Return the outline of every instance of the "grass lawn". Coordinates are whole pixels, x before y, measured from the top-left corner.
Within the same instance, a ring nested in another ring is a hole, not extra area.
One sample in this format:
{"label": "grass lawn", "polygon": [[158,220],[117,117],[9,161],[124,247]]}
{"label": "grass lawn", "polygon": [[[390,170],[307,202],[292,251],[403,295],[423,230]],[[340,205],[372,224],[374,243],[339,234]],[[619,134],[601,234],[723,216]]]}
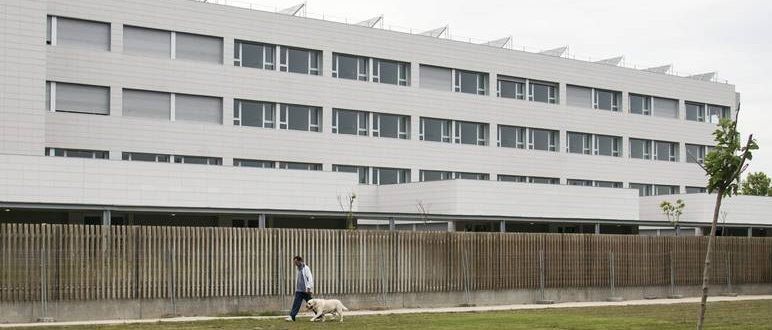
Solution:
{"label": "grass lawn", "polygon": [[[346,329],[485,329],[493,330],[498,329],[654,329],[658,330],[675,329],[693,329],[696,325],[696,318],[699,306],[695,304],[676,304],[672,305],[576,308],[468,313],[392,315],[348,317],[343,324],[336,321],[312,323],[308,321],[308,317],[300,318],[293,324],[280,319],[264,320],[225,320],[184,323],[163,323],[128,325],[83,327],[54,327],[33,329],[94,329],[117,330],[172,329]],[[706,321],[706,329],[772,329],[772,300],[758,300],[756,301],[722,302],[709,303]]]}

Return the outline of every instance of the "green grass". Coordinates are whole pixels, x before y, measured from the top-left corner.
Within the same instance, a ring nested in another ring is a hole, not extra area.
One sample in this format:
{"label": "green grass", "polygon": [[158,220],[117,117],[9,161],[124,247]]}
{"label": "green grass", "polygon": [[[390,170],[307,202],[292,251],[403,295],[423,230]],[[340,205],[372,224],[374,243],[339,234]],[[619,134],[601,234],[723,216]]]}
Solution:
{"label": "green grass", "polygon": [[[185,329],[380,329],[490,329],[652,329],[660,330],[675,329],[692,329],[696,327],[697,304],[676,304],[670,305],[549,309],[496,312],[433,314],[392,315],[349,317],[342,324],[336,321],[310,323],[308,317],[300,318],[293,324],[280,319],[260,320],[225,320],[178,323],[162,323],[127,325],[83,327],[51,327],[34,329],[102,329],[106,330]],[[706,324],[706,329],[772,329],[772,300],[725,302],[709,303]]]}

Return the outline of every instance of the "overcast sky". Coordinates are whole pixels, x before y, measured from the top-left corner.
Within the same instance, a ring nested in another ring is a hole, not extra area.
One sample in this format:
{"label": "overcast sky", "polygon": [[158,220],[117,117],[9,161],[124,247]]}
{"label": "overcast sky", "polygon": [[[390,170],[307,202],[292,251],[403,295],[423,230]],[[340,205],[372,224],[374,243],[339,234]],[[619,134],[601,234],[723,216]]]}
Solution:
{"label": "overcast sky", "polygon": [[[772,0],[710,0],[690,1],[668,0],[628,1],[606,0],[564,1],[550,0],[530,1],[482,0],[470,1],[442,0],[421,1],[409,0],[307,0],[307,10],[310,16],[323,13],[328,16],[345,17],[357,22],[383,13],[385,26],[413,27],[419,30],[448,25],[453,35],[485,40],[491,40],[510,35],[514,37],[515,46],[526,46],[535,49],[546,49],[569,45],[571,54],[598,59],[624,55],[627,63],[642,66],[673,64],[676,71],[690,73],[718,71],[719,78],[728,80],[741,93],[742,105],[740,128],[744,134],[755,133],[761,149],[754,155],[750,170],[772,174],[772,96],[769,77],[772,72]],[[304,0],[239,0],[270,8],[290,7]]]}

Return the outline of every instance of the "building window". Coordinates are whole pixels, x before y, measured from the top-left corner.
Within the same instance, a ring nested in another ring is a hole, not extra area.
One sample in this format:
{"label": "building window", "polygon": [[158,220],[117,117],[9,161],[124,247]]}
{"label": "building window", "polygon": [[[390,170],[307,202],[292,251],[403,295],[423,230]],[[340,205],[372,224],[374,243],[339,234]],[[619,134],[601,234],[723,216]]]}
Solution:
{"label": "building window", "polygon": [[50,148],[45,148],[45,154],[48,156],[76,158],[105,159],[109,159],[109,152],[107,151],[76,149]]}
{"label": "building window", "polygon": [[712,146],[708,146],[691,144],[685,144],[686,152],[686,161],[689,163],[698,163],[702,164],[704,161],[706,156],[713,148]]}
{"label": "building window", "polygon": [[487,94],[487,88],[488,74],[479,72],[460,70],[455,70],[454,83],[454,90],[457,92],[472,94],[485,95]]}
{"label": "building window", "polygon": [[373,63],[372,81],[375,82],[404,86],[410,86],[410,65],[409,63],[379,59],[372,59]]}
{"label": "building window", "polygon": [[319,132],[321,131],[321,108],[317,107],[298,105],[281,104],[279,128],[284,129]]}
{"label": "building window", "polygon": [[322,171],[322,164],[316,163],[291,162],[279,162],[278,168],[282,169],[299,170],[318,171]]}
{"label": "building window", "polygon": [[346,79],[368,81],[368,75],[369,61],[367,57],[334,53],[333,52],[332,73],[332,77]]}
{"label": "building window", "polygon": [[525,86],[526,84],[525,79],[503,76],[499,75],[497,82],[497,96],[504,98],[511,98],[515,99],[524,100],[525,98]]}
{"label": "building window", "polygon": [[409,139],[410,133],[410,116],[380,113],[373,113],[373,123],[372,136],[381,137],[405,139]]}
{"label": "building window", "polygon": [[560,182],[559,178],[543,177],[528,177],[528,182],[530,183],[545,184],[554,184],[556,185],[560,183]]}
{"label": "building window", "polygon": [[690,102],[686,102],[685,104],[686,116],[686,120],[702,122],[706,121],[705,120],[705,109],[704,104],[699,104]]}
{"label": "building window", "polygon": [[134,152],[122,152],[122,160],[127,161],[131,161],[154,162],[158,162],[169,163],[172,156],[165,154],[142,153]]}
{"label": "building window", "polygon": [[196,95],[178,94],[174,94],[175,103],[174,112],[174,120],[207,123],[222,124],[223,111],[222,98]]}
{"label": "building window", "polygon": [[280,52],[280,57],[279,70],[285,72],[289,72],[313,75],[321,75],[321,51],[305,49],[279,46]]}
{"label": "building window", "polygon": [[598,89],[593,89],[593,106],[595,109],[606,110],[617,112],[620,111],[620,105],[621,93],[614,91]]}
{"label": "building window", "polygon": [[410,183],[410,169],[390,168],[373,167],[372,172],[373,184],[380,185]]}
{"label": "building window", "polygon": [[631,138],[629,139],[630,149],[630,157],[640,159],[651,159],[652,142],[649,140]]}
{"label": "building window", "polygon": [[623,184],[622,182],[602,181],[597,181],[597,180],[593,182],[593,183],[595,187],[612,188],[623,188]]}
{"label": "building window", "polygon": [[368,112],[352,110],[334,109],[333,108],[332,130],[333,133],[342,134],[346,134],[368,136],[369,116]]}
{"label": "building window", "polygon": [[243,126],[267,128],[275,128],[275,103],[235,99],[233,113],[234,120],[233,122],[234,126]]}
{"label": "building window", "polygon": [[729,107],[720,106],[714,105],[707,105],[707,119],[709,123],[718,124],[720,121],[720,119],[730,119],[730,111]]}
{"label": "building window", "polygon": [[654,159],[657,160],[666,161],[677,162],[679,157],[678,143],[673,142],[659,141],[654,141]]}
{"label": "building window", "polygon": [[631,93],[629,96],[630,106],[630,113],[644,115],[651,115],[651,96],[640,95]]}
{"label": "building window", "polygon": [[234,41],[234,66],[237,66],[270,70],[275,70],[275,56],[276,46],[273,45],[237,40]]}
{"label": "building window", "polygon": [[557,103],[558,88],[558,84],[549,82],[528,81],[528,100],[530,101],[546,103],[555,104]]}
{"label": "building window", "polygon": [[171,116],[170,110],[171,104],[171,93],[150,91],[127,89],[123,89],[122,96],[123,109],[122,115],[125,117],[134,117],[155,119],[170,120]]}
{"label": "building window", "polygon": [[593,139],[592,134],[581,133],[573,132],[567,132],[568,143],[567,152],[571,153],[584,154],[591,154],[593,147]]}
{"label": "building window", "polygon": [[508,175],[497,175],[497,181],[508,182],[516,182],[523,183],[527,182],[527,178],[526,176]]}
{"label": "building window", "polygon": [[652,110],[653,116],[659,117],[674,118],[679,118],[678,104],[678,100],[662,98],[657,97],[653,97],[653,108]]}
{"label": "building window", "polygon": [[454,172],[454,178],[456,179],[471,180],[489,180],[489,174],[485,173],[481,173],[461,172]]}
{"label": "building window", "polygon": [[47,82],[46,85],[48,107],[49,111],[105,115],[109,115],[110,111],[110,87],[54,82]]}
{"label": "building window", "polygon": [[523,149],[525,148],[526,134],[526,128],[522,127],[511,126],[503,125],[498,125],[497,142],[497,146],[502,147]]}
{"label": "building window", "polygon": [[420,88],[444,91],[452,91],[453,81],[452,69],[432,66],[424,65],[420,65],[419,70]]}
{"label": "building window", "polygon": [[47,16],[47,44],[54,46],[58,46],[80,48],[109,51],[111,47],[111,25],[108,23],[53,16]]}
{"label": "building window", "polygon": [[652,185],[650,184],[634,183],[629,183],[629,188],[632,189],[637,189],[639,193],[639,196],[652,196]]}
{"label": "building window", "polygon": [[420,176],[419,180],[422,182],[434,181],[449,180],[453,178],[453,172],[449,171],[425,170],[420,170]]}
{"label": "building window", "polygon": [[171,31],[153,29],[138,27],[124,25],[123,30],[123,54],[139,55],[164,58],[168,59],[171,58]]}
{"label": "building window", "polygon": [[557,146],[559,143],[559,131],[543,129],[529,128],[529,136],[528,149],[535,150],[553,151],[557,151]]}
{"label": "building window", "polygon": [[195,156],[179,155],[174,155],[174,163],[190,164],[209,165],[222,165],[222,158],[212,157]]}
{"label": "building window", "polygon": [[263,160],[243,159],[233,159],[233,166],[242,167],[268,168],[276,168],[276,162],[274,161]]}
{"label": "building window", "polygon": [[427,141],[444,142],[449,143],[451,142],[450,138],[451,134],[452,120],[420,117],[420,130],[419,139]]}
{"label": "building window", "polygon": [[707,189],[704,187],[696,187],[686,186],[686,194],[690,194],[707,193]]}
{"label": "building window", "polygon": [[680,192],[679,186],[661,185],[654,185],[654,195],[668,195],[679,194]]}
{"label": "building window", "polygon": [[369,184],[369,167],[362,166],[346,165],[332,165],[332,170],[335,172],[353,173],[357,173],[358,177],[358,182],[361,184]]}
{"label": "building window", "polygon": [[622,153],[621,150],[622,138],[616,136],[598,135],[594,135],[594,147],[593,154],[598,155],[620,157]]}
{"label": "building window", "polygon": [[579,186],[586,186],[591,187],[593,186],[593,182],[592,180],[572,179],[567,179],[567,183],[568,185]]}
{"label": "building window", "polygon": [[173,37],[175,41],[174,59],[178,59],[221,64],[223,63],[223,39],[219,37],[215,37],[188,33],[175,32]]}
{"label": "building window", "polygon": [[576,86],[572,85],[567,85],[565,93],[566,95],[566,105],[571,106],[585,108],[593,108],[594,101],[593,100],[593,90],[592,88]]}
{"label": "building window", "polygon": [[455,121],[455,128],[454,139],[455,143],[464,144],[483,145],[487,145],[488,137],[488,124],[462,121]]}

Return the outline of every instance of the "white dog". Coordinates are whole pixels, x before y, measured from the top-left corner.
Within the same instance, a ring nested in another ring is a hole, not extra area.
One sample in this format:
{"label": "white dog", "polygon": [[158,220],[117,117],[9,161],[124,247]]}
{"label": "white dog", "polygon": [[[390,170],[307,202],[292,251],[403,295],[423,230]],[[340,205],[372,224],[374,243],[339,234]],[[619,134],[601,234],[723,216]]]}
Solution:
{"label": "white dog", "polygon": [[308,308],[314,312],[315,316],[311,318],[312,322],[317,320],[321,318],[322,322],[326,319],[323,317],[327,314],[338,315],[336,316],[340,318],[340,322],[343,322],[343,318],[342,311],[348,311],[348,308],[343,305],[339,300],[335,299],[312,299],[307,302]]}

